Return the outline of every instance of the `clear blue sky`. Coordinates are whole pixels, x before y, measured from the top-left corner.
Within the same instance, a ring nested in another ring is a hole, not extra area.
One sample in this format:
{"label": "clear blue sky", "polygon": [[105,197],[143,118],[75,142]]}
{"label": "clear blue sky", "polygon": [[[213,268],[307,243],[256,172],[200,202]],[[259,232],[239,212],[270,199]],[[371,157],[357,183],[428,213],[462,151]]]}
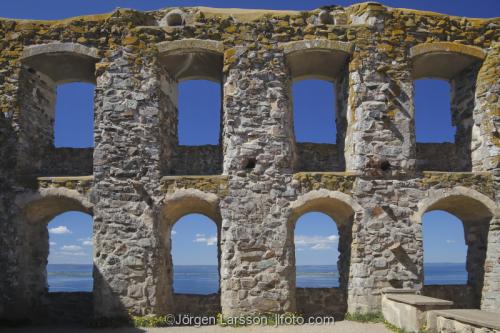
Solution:
{"label": "clear blue sky", "polygon": [[[332,4],[332,1],[221,1],[214,0],[178,1],[60,0],[18,0],[0,2],[0,16],[5,17],[33,19],[56,19],[79,15],[109,12],[118,7],[148,10],[174,6],[201,6],[306,10]],[[181,144],[195,145],[208,143],[215,144],[219,141],[220,101],[220,86],[204,81],[190,81],[180,84],[180,98],[179,135]],[[295,130],[297,141],[306,141],[335,143],[333,84],[315,80],[298,82],[293,87]],[[89,147],[93,145],[92,132],[92,103],[93,85],[77,83],[59,86],[55,128],[55,146]],[[418,80],[416,84],[416,133],[419,142],[442,142],[454,140],[454,129],[451,125],[448,84],[444,81],[430,80]],[[50,263],[91,263],[91,247],[88,240],[91,235],[91,218],[85,214],[70,212],[56,217],[49,225],[51,245]],[[335,224],[325,214],[312,213],[304,215],[298,222],[296,232],[297,264],[335,264],[338,256]],[[190,215],[181,219],[174,227],[173,250],[175,264],[216,264],[216,246],[212,239],[216,234],[215,224],[205,217],[198,215]],[[465,262],[465,249],[462,226],[456,218],[443,212],[433,212],[424,215],[424,249],[426,262]],[[472,17],[491,17],[500,15],[500,0],[467,1],[463,0],[419,0],[412,1],[390,0],[381,2],[389,6],[419,9]],[[336,0],[334,4],[347,5],[355,2]],[[446,239],[441,239],[443,234],[447,235]],[[198,98],[192,98],[194,92]]]}

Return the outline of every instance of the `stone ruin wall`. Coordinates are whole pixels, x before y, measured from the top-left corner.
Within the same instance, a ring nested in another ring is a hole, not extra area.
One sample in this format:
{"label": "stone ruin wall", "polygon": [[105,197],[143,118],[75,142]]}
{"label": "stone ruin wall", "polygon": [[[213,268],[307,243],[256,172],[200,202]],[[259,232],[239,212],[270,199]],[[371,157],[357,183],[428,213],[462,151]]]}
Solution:
{"label": "stone ruin wall", "polygon": [[[306,12],[214,9],[210,8],[171,8],[150,12],[119,9],[109,14],[71,18],[57,21],[0,20],[0,313],[6,319],[41,316],[52,303],[55,314],[76,299],[47,293],[45,268],[48,254],[47,222],[59,213],[74,209],[94,215],[94,289],[91,302],[85,293],[81,304],[92,304],[94,317],[119,317],[134,314],[222,311],[225,315],[297,311],[307,313],[370,312],[380,310],[381,291],[385,288],[410,288],[434,295],[456,295],[462,304],[496,312],[500,307],[500,223],[498,210],[499,120],[500,62],[499,19],[473,19],[383,6],[376,3],[363,3],[344,8],[333,6]],[[171,225],[187,213],[204,213],[217,224],[220,267],[220,294],[203,297],[172,294]],[[340,287],[329,290],[295,289],[294,223],[301,214],[318,210],[332,216],[339,228]],[[423,287],[422,213],[438,208],[454,214],[463,221],[468,249],[468,286]],[[179,146],[177,135],[177,81],[195,78],[211,79],[222,84],[221,144],[201,147]],[[337,145],[295,143],[293,128],[291,82],[310,76],[335,82],[337,101]],[[53,148],[55,86],[72,80],[96,83],[94,102],[94,149]],[[453,94],[451,116],[458,131],[455,144],[427,144],[415,143],[413,81],[426,76],[449,80]]]}

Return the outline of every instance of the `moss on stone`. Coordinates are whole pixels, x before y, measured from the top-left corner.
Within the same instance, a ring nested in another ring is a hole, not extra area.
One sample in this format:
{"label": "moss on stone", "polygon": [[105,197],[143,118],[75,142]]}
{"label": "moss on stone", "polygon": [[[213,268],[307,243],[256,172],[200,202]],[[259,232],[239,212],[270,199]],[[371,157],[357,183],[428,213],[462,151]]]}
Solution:
{"label": "moss on stone", "polygon": [[223,197],[227,195],[228,187],[228,176],[167,176],[162,178],[161,183],[162,188],[165,193],[172,193],[179,189],[196,189],[204,192],[217,194],[219,197]]}
{"label": "moss on stone", "polygon": [[477,173],[465,172],[424,172],[423,177],[419,180],[423,189],[428,189],[432,187],[439,188],[452,188],[458,186],[460,186],[472,188],[488,196],[493,199],[495,198],[495,188],[492,174],[488,172]]}
{"label": "moss on stone", "polygon": [[354,182],[357,177],[355,173],[347,172],[302,172],[293,174],[293,179],[299,182],[301,192],[303,193],[314,190],[325,189],[342,192],[348,194],[352,193]]}

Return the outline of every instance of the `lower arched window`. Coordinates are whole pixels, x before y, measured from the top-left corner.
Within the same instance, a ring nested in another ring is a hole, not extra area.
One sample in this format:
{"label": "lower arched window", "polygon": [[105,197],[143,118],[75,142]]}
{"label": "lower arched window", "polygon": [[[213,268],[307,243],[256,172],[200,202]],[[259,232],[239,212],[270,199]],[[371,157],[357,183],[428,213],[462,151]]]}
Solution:
{"label": "lower arched window", "polygon": [[171,232],[173,269],[173,287],[174,293],[193,294],[210,294],[219,292],[218,241],[218,236],[217,227],[214,221],[204,215],[198,214],[191,214],[183,216],[174,225]]}
{"label": "lower arched window", "polygon": [[49,292],[89,292],[93,290],[93,261],[92,253],[93,249],[92,236],[92,216],[81,212],[73,211],[69,211],[56,216],[47,225],[49,237],[47,267],[47,283]]}

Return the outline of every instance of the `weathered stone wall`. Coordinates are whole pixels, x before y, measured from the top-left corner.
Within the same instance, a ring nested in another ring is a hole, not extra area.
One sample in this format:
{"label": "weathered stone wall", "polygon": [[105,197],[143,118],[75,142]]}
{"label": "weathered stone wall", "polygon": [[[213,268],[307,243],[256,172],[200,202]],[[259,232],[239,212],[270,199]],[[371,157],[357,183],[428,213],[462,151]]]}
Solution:
{"label": "weathered stone wall", "polygon": [[338,320],[342,319],[347,310],[346,305],[346,292],[338,288],[297,288],[296,292],[297,302],[297,312],[307,316],[334,316]]}
{"label": "weathered stone wall", "polygon": [[477,296],[473,288],[467,285],[424,285],[421,291],[422,295],[444,300],[448,300],[453,302],[453,308],[465,309],[470,308],[477,308]]}
{"label": "weathered stone wall", "polygon": [[92,174],[93,164],[93,148],[55,148],[45,152],[41,167],[37,174],[44,176],[84,176]]}
{"label": "weathered stone wall", "polygon": [[339,157],[344,155],[341,152],[339,155],[339,146],[335,144],[327,144],[305,143],[297,143],[297,160],[296,172],[311,171],[342,171],[342,163]]}
{"label": "weathered stone wall", "polygon": [[422,171],[467,171],[465,170],[461,170],[460,165],[461,164],[457,155],[457,146],[453,143],[416,143],[416,169]]}
{"label": "weathered stone wall", "polygon": [[222,174],[222,154],[220,146],[216,145],[204,145],[200,146],[178,146],[172,163],[170,174],[175,175],[217,175]]}
{"label": "weathered stone wall", "polygon": [[44,306],[48,310],[44,318],[39,318],[44,322],[51,325],[58,324],[71,324],[78,323],[86,325],[90,324],[93,318],[93,297],[91,292],[54,292],[48,294]]}
{"label": "weathered stone wall", "polygon": [[[497,312],[500,307],[498,201],[498,104],[499,20],[462,18],[433,13],[384,7],[373,2],[344,7],[332,6],[307,12],[287,11],[259,11],[198,8],[166,9],[144,13],[121,9],[109,14],[54,21],[19,21],[0,18],[0,185],[0,277],[0,317],[13,318],[42,312],[47,292],[45,270],[48,247],[46,224],[55,215],[74,208],[94,215],[94,280],[93,305],[95,317],[115,317],[185,310],[192,299],[192,311],[212,311],[218,303],[224,315],[294,311],[379,311],[382,288],[423,288],[423,247],[421,217],[427,211],[442,209],[458,216],[464,223],[468,249],[469,286],[474,292],[474,306]],[[220,303],[217,297],[174,295],[170,238],[171,226],[185,214],[204,213],[217,223],[221,284]],[[339,252],[340,288],[332,291],[295,289],[294,221],[308,211],[320,211],[330,215],[340,229]],[[221,146],[184,147],[178,144],[177,84],[180,80],[203,78],[222,83]],[[309,77],[335,82],[337,145],[312,145],[296,142],[293,131],[291,81]],[[72,81],[95,82],[94,125],[95,149],[80,150],[53,148],[53,111],[55,85]],[[432,145],[415,144],[413,93],[413,81],[426,76],[450,80],[453,96],[451,116],[458,129],[455,144],[441,152]],[[38,176],[68,176],[59,178],[42,178]]]}
{"label": "weathered stone wall", "polygon": [[17,166],[20,173],[36,173],[42,166],[44,160],[45,154],[53,144],[53,129],[52,125],[54,121],[56,91],[55,84],[48,76],[33,69],[22,68],[20,76],[19,99],[20,103],[17,123],[19,136],[18,143],[18,159]]}
{"label": "weathered stone wall", "polygon": [[177,293],[173,295],[174,303],[174,308],[173,312],[179,314],[203,315],[207,315],[214,316],[221,312],[220,294],[199,295],[193,294],[179,294]]}

